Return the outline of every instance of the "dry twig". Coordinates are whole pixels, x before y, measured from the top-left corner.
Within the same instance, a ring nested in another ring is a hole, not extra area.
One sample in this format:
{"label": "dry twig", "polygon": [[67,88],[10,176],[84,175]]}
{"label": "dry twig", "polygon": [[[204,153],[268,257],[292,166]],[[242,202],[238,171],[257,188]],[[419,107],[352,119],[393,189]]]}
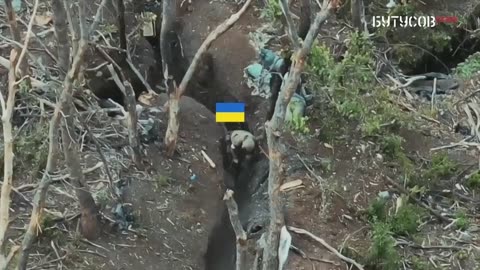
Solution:
{"label": "dry twig", "polygon": [[435,216],[442,221],[447,222],[452,221],[448,218],[442,215],[426,204],[410,194],[406,189],[392,179],[385,175],[385,179],[399,191],[409,197],[413,200],[419,205],[428,210],[431,214]]}
{"label": "dry twig", "polygon": [[317,236],[303,229],[298,228],[290,226],[287,229],[298,234],[303,234],[308,236],[318,242],[331,252],[341,259],[342,260],[353,265],[359,269],[360,270],[364,270],[363,266],[354,260],[343,255],[330,245],[324,240]]}

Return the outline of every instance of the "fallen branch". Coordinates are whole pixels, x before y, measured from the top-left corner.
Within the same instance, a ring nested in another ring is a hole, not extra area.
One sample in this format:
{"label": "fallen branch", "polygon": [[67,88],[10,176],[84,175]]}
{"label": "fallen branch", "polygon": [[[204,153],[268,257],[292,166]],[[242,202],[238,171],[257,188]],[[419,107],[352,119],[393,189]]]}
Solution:
{"label": "fallen branch", "polygon": [[236,270],[248,269],[246,265],[246,260],[247,236],[245,232],[239,219],[238,207],[233,197],[233,190],[228,189],[225,193],[223,200],[225,201],[227,206],[231,223],[236,236]]}
{"label": "fallen branch", "polygon": [[109,185],[111,192],[113,196],[120,200],[120,198],[115,190],[115,185],[114,180],[110,171],[110,168],[108,167],[108,163],[103,152],[101,148],[101,146],[97,139],[90,130],[87,124],[83,121],[81,121],[82,124],[92,141],[94,142],[97,152],[99,155],[102,162],[101,162],[104,167],[106,175],[107,175],[109,181]]}
{"label": "fallen branch", "polygon": [[442,221],[446,222],[450,222],[452,220],[442,215],[426,204],[420,200],[410,194],[405,188],[395,181],[387,176],[385,176],[385,179],[399,191],[407,196],[413,200],[419,205],[428,210],[431,214],[435,216]]}
{"label": "fallen branch", "polygon": [[[178,136],[179,125],[178,122],[178,114],[179,110],[178,106],[180,98],[184,94],[191,79],[203,55],[209,48],[214,41],[232,27],[240,18],[248,8],[252,0],[247,0],[240,10],[218,26],[215,30],[210,33],[197,51],[179,86],[170,97],[169,104],[169,120],[166,133],[165,140],[166,151],[168,156],[172,156],[175,150]],[[163,24],[162,26],[162,32],[163,30]]]}
{"label": "fallen branch", "polygon": [[303,229],[298,228],[290,226],[287,229],[298,234],[301,234],[306,235],[318,242],[328,250],[338,257],[342,260],[353,265],[359,269],[357,270],[364,270],[363,266],[354,260],[343,255],[330,245],[324,240],[313,234]]}

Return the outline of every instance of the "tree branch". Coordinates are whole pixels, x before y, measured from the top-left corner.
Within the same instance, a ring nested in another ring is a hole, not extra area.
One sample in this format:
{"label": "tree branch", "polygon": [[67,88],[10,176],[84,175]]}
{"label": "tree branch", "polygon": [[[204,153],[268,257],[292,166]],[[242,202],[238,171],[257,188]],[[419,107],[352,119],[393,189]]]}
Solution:
{"label": "tree branch", "polygon": [[288,0],[280,0],[280,6],[281,8],[286,21],[287,27],[287,32],[290,39],[293,45],[294,49],[296,49],[300,48],[300,46],[299,37],[292,18],[290,8],[289,10]]}
{"label": "tree branch", "polygon": [[[12,0],[4,0],[5,4],[5,10],[7,14],[7,19],[10,27],[10,31],[14,41],[16,42],[14,47],[18,54],[20,54],[21,50],[20,43],[21,45],[21,35],[19,30],[18,27],[16,19],[16,15],[12,5]],[[27,74],[27,68],[25,64],[20,62],[18,65],[20,66],[22,73],[20,77],[21,77]]]}
{"label": "tree branch", "polygon": [[[166,152],[168,156],[172,156],[175,150],[179,127],[178,118],[178,114],[179,110],[178,105],[181,97],[187,89],[188,84],[193,76],[197,67],[201,60],[202,56],[216,39],[232,27],[240,18],[248,8],[252,0],[247,0],[246,2],[238,12],[232,15],[208,35],[197,51],[179,86],[171,93],[168,106],[169,106],[169,120],[165,137],[164,142],[166,146]],[[165,31],[164,26],[162,22],[162,32]],[[165,66],[167,72],[168,75],[168,66]],[[162,48],[162,54],[164,53]]]}
{"label": "tree branch", "polygon": [[230,220],[236,236],[236,270],[247,269],[246,262],[247,236],[239,219],[238,207],[233,197],[233,190],[227,189],[223,199],[226,203],[229,214]]}
{"label": "tree branch", "polygon": [[135,163],[137,167],[141,167],[140,144],[137,132],[137,117],[135,103],[135,96],[134,91],[131,84],[127,81],[122,73],[123,83],[120,79],[112,64],[108,64],[107,67],[112,77],[124,96],[125,102],[127,105],[127,109],[128,113],[127,118],[127,122],[129,134],[129,143],[132,149],[132,159]]}
{"label": "tree branch", "polygon": [[[130,82],[128,80],[129,78],[125,77],[122,69],[117,65],[118,72],[121,74],[122,80],[121,82],[112,65],[107,66],[113,78],[123,95],[125,104],[127,105],[128,114],[127,119],[129,134],[129,142],[132,149],[132,158],[137,167],[140,168],[141,164],[141,159],[140,144],[137,132],[137,121],[136,106],[135,93]],[[130,55],[128,49],[126,33],[125,14],[125,6],[123,0],[117,0],[117,22],[119,26],[120,47],[123,51],[121,52],[122,58],[122,64],[119,66],[124,66],[131,69],[135,75],[139,77],[142,82],[146,83],[133,65],[130,60]],[[150,90],[148,86],[146,90]]]}
{"label": "tree branch", "polygon": [[[29,223],[23,240],[18,262],[17,270],[26,270],[31,245],[37,237],[37,231],[39,231],[40,219],[43,212],[46,194],[51,183],[51,172],[55,171],[58,151],[58,128],[62,110],[63,112],[64,105],[68,100],[68,95],[72,94],[74,81],[77,79],[88,43],[87,39],[81,39],[73,60],[72,64],[64,80],[63,86],[63,90],[55,108],[54,113],[50,121],[49,134],[49,148],[46,168],[42,178],[36,191],[33,200],[33,207]],[[103,0],[99,9],[104,7],[107,0]],[[99,17],[98,15],[92,25],[97,25]],[[85,38],[85,31],[83,31],[83,37]],[[97,14],[101,12],[98,9]],[[83,6],[84,2],[80,5]]]}
{"label": "tree branch", "polygon": [[27,28],[27,31],[22,51],[21,52],[18,60],[21,66],[17,66],[15,72],[17,76],[18,77],[22,77],[27,75],[28,74],[23,72],[27,72],[26,68],[22,70],[22,66],[24,61],[25,53],[27,52],[28,48],[28,44],[30,40],[30,37],[32,33],[32,29],[36,14],[38,8],[39,0],[35,0],[33,11]]}
{"label": "tree branch", "polygon": [[266,127],[267,141],[269,149],[270,167],[269,172],[268,185],[269,203],[271,219],[266,238],[267,248],[264,249],[263,260],[263,270],[274,270],[278,269],[278,251],[281,229],[284,225],[283,204],[282,204],[280,188],[284,181],[284,177],[283,156],[284,148],[280,141],[281,129],[283,127],[285,116],[287,106],[296,89],[301,79],[301,75],[305,68],[307,57],[320,30],[321,25],[326,21],[336,4],[337,3],[324,0],[322,10],[318,12],[301,48],[297,49],[292,56],[292,66],[288,75],[285,79],[275,105],[274,113],[270,121],[266,122]]}
{"label": "tree branch", "polygon": [[199,63],[202,56],[209,48],[214,41],[232,27],[240,18],[243,14],[248,8],[252,0],[247,0],[246,2],[238,12],[232,15],[228,19],[218,26],[215,30],[210,33],[197,51],[189,67],[178,88],[177,95],[182,96],[186,90],[187,86],[193,75]]}
{"label": "tree branch", "polygon": [[57,51],[58,65],[62,72],[62,79],[64,79],[64,74],[68,73],[68,68],[70,64],[70,50],[68,37],[67,26],[67,15],[66,10],[64,4],[62,0],[52,0],[52,7],[54,19],[55,36],[57,41]]}
{"label": "tree branch", "polygon": [[[12,117],[15,104],[15,96],[17,92],[16,78],[15,73],[15,68],[18,63],[19,56],[16,50],[12,50],[10,54],[10,66],[13,67],[9,70],[8,77],[8,96],[6,102],[3,97],[1,97],[2,111],[2,118],[4,142],[4,177],[1,189],[0,202],[0,246],[2,261],[6,263],[8,258],[3,254],[3,250],[5,250],[5,242],[6,232],[9,225],[10,197],[13,180],[13,160],[14,156],[13,149],[13,139],[14,141],[12,122]],[[8,265],[4,265],[5,269]]]}
{"label": "tree branch", "polygon": [[303,229],[298,228],[289,226],[288,228],[289,230],[298,234],[303,234],[308,236],[321,244],[328,250],[334,254],[342,260],[353,265],[359,270],[364,270],[363,266],[358,263],[354,260],[343,255],[334,248],[327,243],[327,242],[311,233]]}

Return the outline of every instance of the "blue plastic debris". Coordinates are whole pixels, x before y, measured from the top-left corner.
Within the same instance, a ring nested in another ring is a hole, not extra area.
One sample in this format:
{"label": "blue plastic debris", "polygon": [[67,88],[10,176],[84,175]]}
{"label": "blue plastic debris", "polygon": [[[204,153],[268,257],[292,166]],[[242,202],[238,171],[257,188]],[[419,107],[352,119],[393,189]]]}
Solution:
{"label": "blue plastic debris", "polygon": [[[22,0],[12,0],[11,3],[13,9],[16,13],[20,13],[23,9],[23,7]],[[5,5],[5,1],[2,1],[2,5],[6,6]]]}
{"label": "blue plastic debris", "polygon": [[246,73],[252,78],[256,80],[257,79],[262,75],[263,67],[261,64],[257,63],[250,65],[246,68]]}
{"label": "blue plastic debris", "polygon": [[274,70],[278,69],[283,62],[283,58],[282,58],[273,51],[268,49],[261,49],[260,52],[260,59],[264,67],[265,68],[269,70]]}
{"label": "blue plastic debris", "polygon": [[193,182],[195,182],[199,179],[197,179],[197,175],[196,174],[192,174],[194,175],[190,176],[190,180]]}

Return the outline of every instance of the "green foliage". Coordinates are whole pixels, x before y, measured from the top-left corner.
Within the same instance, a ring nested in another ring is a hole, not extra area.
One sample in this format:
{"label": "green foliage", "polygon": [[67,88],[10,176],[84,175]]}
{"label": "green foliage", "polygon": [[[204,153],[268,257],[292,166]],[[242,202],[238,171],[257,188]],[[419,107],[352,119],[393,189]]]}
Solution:
{"label": "green foliage", "polygon": [[369,206],[367,210],[368,217],[371,222],[378,221],[386,221],[387,216],[387,212],[386,208],[387,200],[383,198],[379,197],[377,197]]}
{"label": "green foliage", "polygon": [[428,168],[423,175],[425,179],[432,180],[440,180],[444,178],[452,176],[458,169],[458,164],[449,158],[447,154],[443,153],[433,155],[431,163],[429,170]]}
{"label": "green foliage", "polygon": [[410,4],[405,4],[401,5],[398,5],[391,11],[389,15],[394,16],[414,16],[416,12],[416,10],[414,6]]}
{"label": "green foliage", "polygon": [[389,216],[387,212],[387,200],[378,196],[369,206],[367,210],[368,217],[370,222],[381,222],[389,224],[392,234],[406,236],[410,236],[414,234],[417,230],[418,226],[423,215],[423,210],[409,203],[406,203],[399,208],[397,213],[393,216]]}
{"label": "green foliage", "polygon": [[47,148],[48,149],[47,139],[48,131],[48,125],[39,125],[30,130],[26,128],[26,129],[22,131],[21,130],[14,143],[14,152],[15,156],[14,163],[14,170],[17,172],[27,170],[31,171],[36,169],[37,166],[45,167],[48,154]]}
{"label": "green foliage", "polygon": [[282,12],[279,1],[277,0],[268,0],[268,4],[266,8],[262,11],[262,17],[266,18],[270,20],[274,21],[278,19],[283,15]]}
{"label": "green foliage", "polygon": [[336,63],[332,55],[332,53],[328,47],[322,44],[315,44],[312,48],[309,59],[309,65],[308,67],[311,74],[314,74],[316,82],[323,83],[330,81],[330,75],[333,71],[331,69],[335,67]]}
{"label": "green foliage", "polygon": [[392,227],[392,232],[397,235],[404,235],[402,236],[412,235],[417,232],[418,226],[420,221],[422,217],[423,210],[411,204],[406,204],[401,206],[396,214],[392,219],[390,223],[391,223]]}
{"label": "green foliage", "polygon": [[468,178],[467,182],[467,186],[473,189],[477,189],[480,188],[480,171],[477,171],[477,172],[473,174]]}
{"label": "green foliage", "polygon": [[387,158],[398,163],[407,176],[409,176],[413,173],[414,169],[414,165],[412,161],[407,157],[402,146],[404,140],[401,136],[393,134],[385,135],[381,138],[380,145],[381,150],[385,154]]}
{"label": "green foliage", "polygon": [[392,236],[391,230],[391,226],[387,223],[379,222],[373,223],[372,240],[372,245],[369,250],[368,259],[368,265],[375,269],[390,270],[398,270],[401,262],[401,258],[395,248],[395,241]]}
{"label": "green foliage", "polygon": [[425,169],[424,168],[421,172],[410,175],[407,183],[409,187],[413,188],[412,192],[421,193],[425,193],[429,189],[438,185],[441,180],[446,180],[454,175],[458,170],[458,164],[454,161],[450,159],[446,153],[439,153],[432,156],[432,160]]}
{"label": "green foliage", "polygon": [[469,57],[464,62],[459,64],[455,70],[456,75],[457,75],[462,78],[467,79],[471,78],[474,75],[480,72],[480,53],[477,53],[473,54]]}
{"label": "green foliage", "polygon": [[471,223],[470,220],[464,211],[460,211],[456,213],[456,220],[455,225],[457,229],[462,230],[467,230],[470,226]]}
{"label": "green foliage", "polygon": [[382,138],[381,143],[381,147],[384,153],[389,158],[394,159],[396,158],[403,153],[402,142],[403,144],[404,140],[401,136],[395,135],[390,135]]}
{"label": "green foliage", "polygon": [[93,194],[94,198],[96,203],[103,208],[107,206],[107,205],[110,200],[110,194],[108,190],[109,189],[104,188],[99,190]]}
{"label": "green foliage", "polygon": [[434,269],[433,266],[430,265],[428,261],[416,256],[412,258],[412,269],[417,270],[432,270]]}
{"label": "green foliage", "polygon": [[158,189],[162,187],[168,186],[170,178],[168,176],[162,175],[158,175],[156,178],[155,185],[156,189]]}
{"label": "green foliage", "polygon": [[302,117],[298,118],[298,120],[292,119],[294,120],[288,123],[288,127],[295,133],[303,134],[307,134],[310,133],[310,128],[309,130],[308,123],[309,117],[308,116]]}
{"label": "green foliage", "polygon": [[361,33],[353,33],[347,45],[347,51],[343,59],[337,63],[334,59],[329,49],[324,45],[314,45],[311,55],[308,61],[308,70],[311,77],[312,89],[323,89],[328,86],[328,93],[335,111],[342,117],[346,119],[357,121],[364,135],[369,136],[380,135],[393,128],[397,128],[407,119],[401,111],[390,102],[390,97],[389,90],[378,85],[375,76],[375,66],[374,47],[372,42]]}

